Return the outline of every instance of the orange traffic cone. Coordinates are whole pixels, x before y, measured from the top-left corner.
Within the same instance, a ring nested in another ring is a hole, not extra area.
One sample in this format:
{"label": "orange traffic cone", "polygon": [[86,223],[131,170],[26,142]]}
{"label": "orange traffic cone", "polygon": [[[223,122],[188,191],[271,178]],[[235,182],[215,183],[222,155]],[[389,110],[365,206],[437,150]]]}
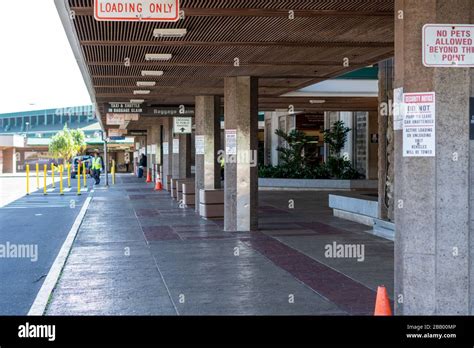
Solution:
{"label": "orange traffic cone", "polygon": [[160,173],[158,171],[157,178],[155,187],[155,191],[161,191],[162,189],[162,185],[160,177]]}
{"label": "orange traffic cone", "polygon": [[390,305],[390,301],[385,286],[379,286],[377,292],[374,316],[390,316],[392,315],[392,311]]}
{"label": "orange traffic cone", "polygon": [[152,182],[151,175],[151,170],[149,169],[148,168],[147,175],[146,183],[150,183]]}

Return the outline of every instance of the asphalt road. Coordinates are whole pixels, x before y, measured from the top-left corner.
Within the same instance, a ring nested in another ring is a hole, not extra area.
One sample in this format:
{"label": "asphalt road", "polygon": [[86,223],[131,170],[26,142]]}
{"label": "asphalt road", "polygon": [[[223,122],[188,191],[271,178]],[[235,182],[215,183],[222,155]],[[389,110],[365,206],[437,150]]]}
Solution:
{"label": "asphalt road", "polygon": [[[33,192],[28,196],[25,195],[25,177],[0,177],[0,250],[0,315],[26,315],[30,308],[51,266],[54,261],[84,202],[89,193],[84,191],[81,196],[77,196],[75,190],[76,180],[72,180],[72,189],[63,196],[59,195],[59,183],[56,183],[56,189],[44,196],[41,191]],[[13,253],[18,250],[23,247],[22,257]],[[36,183],[30,187],[36,189]]]}

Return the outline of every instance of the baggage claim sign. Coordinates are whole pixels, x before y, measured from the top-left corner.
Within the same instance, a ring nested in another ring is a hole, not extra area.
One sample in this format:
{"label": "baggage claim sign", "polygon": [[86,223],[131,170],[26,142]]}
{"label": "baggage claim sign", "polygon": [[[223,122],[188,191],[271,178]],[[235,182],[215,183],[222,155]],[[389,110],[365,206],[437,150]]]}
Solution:
{"label": "baggage claim sign", "polygon": [[96,20],[101,21],[146,21],[169,22],[175,22],[179,20],[179,0],[99,0],[95,0],[94,5],[94,16]]}

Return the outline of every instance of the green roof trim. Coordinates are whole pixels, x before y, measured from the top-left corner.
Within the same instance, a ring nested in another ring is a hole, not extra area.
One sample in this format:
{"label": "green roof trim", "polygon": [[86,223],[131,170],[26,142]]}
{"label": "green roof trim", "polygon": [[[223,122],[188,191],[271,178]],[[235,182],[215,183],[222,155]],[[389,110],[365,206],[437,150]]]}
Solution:
{"label": "green roof trim", "polygon": [[378,66],[376,65],[372,67],[367,67],[350,72],[339,76],[334,79],[358,79],[373,80],[377,80],[378,78]]}

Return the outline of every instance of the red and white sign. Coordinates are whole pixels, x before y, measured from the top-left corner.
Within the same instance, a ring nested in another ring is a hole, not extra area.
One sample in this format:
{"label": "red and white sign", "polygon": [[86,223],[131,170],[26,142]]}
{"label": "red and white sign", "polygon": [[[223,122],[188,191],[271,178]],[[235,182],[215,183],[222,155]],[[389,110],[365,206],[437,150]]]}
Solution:
{"label": "red and white sign", "polygon": [[474,37],[474,25],[464,24],[460,25],[454,24],[426,24],[423,28],[423,65],[427,67],[474,67],[474,47],[473,43]]}
{"label": "red and white sign", "polygon": [[108,132],[109,137],[119,137],[123,136],[127,134],[127,130],[126,129],[122,129],[112,128],[114,129],[109,129]]}
{"label": "red and white sign", "polygon": [[97,21],[144,21],[169,22],[175,22],[179,20],[179,0],[95,0],[94,7],[94,16]]}
{"label": "red and white sign", "polygon": [[435,92],[428,92],[424,93],[403,93],[403,104],[404,108],[403,117],[403,157],[431,157],[435,156],[435,149],[436,145],[435,136],[435,123],[436,113]]}
{"label": "red and white sign", "polygon": [[109,125],[123,125],[125,122],[125,114],[119,114],[107,113],[106,116],[106,124]]}

